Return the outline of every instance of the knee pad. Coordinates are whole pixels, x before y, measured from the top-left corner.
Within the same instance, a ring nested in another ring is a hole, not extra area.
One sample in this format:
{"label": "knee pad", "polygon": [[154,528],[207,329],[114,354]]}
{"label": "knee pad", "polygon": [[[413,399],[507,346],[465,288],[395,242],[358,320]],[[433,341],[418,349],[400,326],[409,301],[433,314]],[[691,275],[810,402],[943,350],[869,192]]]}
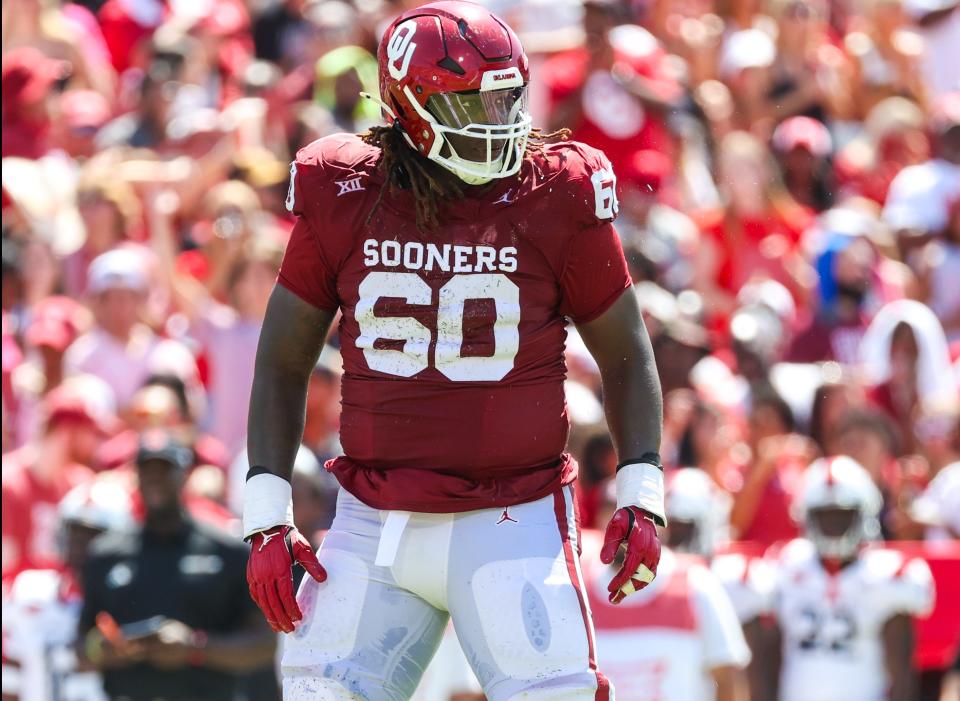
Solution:
{"label": "knee pad", "polygon": [[368,697],[351,691],[335,680],[309,676],[291,676],[283,678],[283,701],[369,701]]}

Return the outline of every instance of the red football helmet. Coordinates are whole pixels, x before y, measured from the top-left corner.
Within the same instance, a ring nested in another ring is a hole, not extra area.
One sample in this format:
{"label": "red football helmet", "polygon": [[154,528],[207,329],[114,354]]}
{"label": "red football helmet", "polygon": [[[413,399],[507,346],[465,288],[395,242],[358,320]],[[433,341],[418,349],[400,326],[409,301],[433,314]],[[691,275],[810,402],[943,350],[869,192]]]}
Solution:
{"label": "red football helmet", "polygon": [[505,23],[482,6],[458,0],[447,0],[424,5],[400,15],[386,31],[378,48],[381,103],[391,122],[399,123],[409,144],[418,152],[445,167],[466,182],[474,185],[515,174],[520,168],[532,121],[526,107],[526,87],[529,76],[528,60],[515,33]]}

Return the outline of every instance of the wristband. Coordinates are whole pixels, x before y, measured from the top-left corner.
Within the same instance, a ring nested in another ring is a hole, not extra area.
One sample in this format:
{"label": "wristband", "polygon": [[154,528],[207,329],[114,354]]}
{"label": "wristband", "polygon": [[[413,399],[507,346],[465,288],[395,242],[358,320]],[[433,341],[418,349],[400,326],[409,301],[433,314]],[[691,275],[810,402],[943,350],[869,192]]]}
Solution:
{"label": "wristband", "polygon": [[653,452],[646,452],[638,458],[626,460],[619,463],[616,467],[616,472],[628,465],[639,463],[647,463],[655,466],[662,471],[663,467],[659,453]]}
{"label": "wristband", "polygon": [[260,473],[252,476],[246,481],[243,498],[243,536],[245,540],[257,533],[278,526],[293,526],[292,489],[290,482],[273,473]]}
{"label": "wristband", "polygon": [[616,474],[617,502],[617,509],[635,506],[649,513],[657,524],[661,526],[667,526],[665,514],[664,499],[664,477],[662,468],[648,462],[633,462],[622,465]]}

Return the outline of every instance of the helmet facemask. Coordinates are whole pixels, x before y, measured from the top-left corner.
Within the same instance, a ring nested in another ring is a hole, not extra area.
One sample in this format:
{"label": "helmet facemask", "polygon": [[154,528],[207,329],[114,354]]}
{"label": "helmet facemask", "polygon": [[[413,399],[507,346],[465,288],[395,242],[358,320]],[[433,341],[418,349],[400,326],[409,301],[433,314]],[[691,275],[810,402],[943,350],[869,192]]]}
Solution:
{"label": "helmet facemask", "polygon": [[520,85],[512,88],[434,94],[429,97],[425,108],[417,108],[421,116],[432,125],[435,136],[434,143],[427,156],[469,184],[477,185],[516,174],[520,170],[528,138],[532,128],[532,119],[527,109],[527,86]]}
{"label": "helmet facemask", "polygon": [[666,535],[666,545],[677,552],[693,554],[708,557],[712,555],[713,548],[711,543],[704,532],[704,525],[701,519],[686,519],[670,517]]}
{"label": "helmet facemask", "polygon": [[830,505],[809,510],[805,524],[808,538],[813,542],[820,556],[826,559],[846,560],[854,557],[864,542],[877,538],[879,534],[879,525],[875,518],[867,516],[861,508],[853,506]]}

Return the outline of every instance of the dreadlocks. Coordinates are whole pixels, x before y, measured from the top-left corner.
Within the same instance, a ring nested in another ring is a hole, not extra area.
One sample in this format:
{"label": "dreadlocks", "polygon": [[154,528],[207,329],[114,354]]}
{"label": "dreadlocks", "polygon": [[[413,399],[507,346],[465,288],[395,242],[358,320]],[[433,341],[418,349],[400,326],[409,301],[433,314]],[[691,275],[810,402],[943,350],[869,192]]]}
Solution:
{"label": "dreadlocks", "polygon": [[[360,138],[367,144],[378,147],[382,152],[377,167],[387,175],[387,185],[381,191],[367,218],[368,223],[378,207],[386,189],[409,188],[414,196],[416,223],[421,230],[435,230],[439,225],[438,213],[442,205],[462,198],[464,194],[463,184],[440,165],[420,155],[405,141],[400,124],[396,123],[392,126],[373,126]],[[561,129],[547,134],[536,128],[531,131],[525,151],[529,154],[541,152],[545,143],[568,138],[570,134],[569,129]]]}

